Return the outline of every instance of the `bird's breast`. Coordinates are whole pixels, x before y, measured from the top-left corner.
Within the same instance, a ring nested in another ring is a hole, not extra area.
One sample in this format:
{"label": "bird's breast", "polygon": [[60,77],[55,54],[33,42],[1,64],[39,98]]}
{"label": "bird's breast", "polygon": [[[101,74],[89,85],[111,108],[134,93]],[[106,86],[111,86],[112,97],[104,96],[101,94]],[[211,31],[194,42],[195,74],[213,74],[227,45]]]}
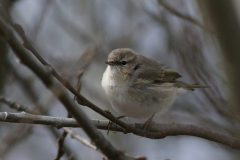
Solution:
{"label": "bird's breast", "polygon": [[108,66],[106,70],[103,75],[102,82],[102,86],[105,92],[108,97],[111,96],[118,96],[122,94],[126,91],[127,85],[126,81],[124,80],[124,76],[123,76],[117,72],[118,71],[114,69],[109,66]]}

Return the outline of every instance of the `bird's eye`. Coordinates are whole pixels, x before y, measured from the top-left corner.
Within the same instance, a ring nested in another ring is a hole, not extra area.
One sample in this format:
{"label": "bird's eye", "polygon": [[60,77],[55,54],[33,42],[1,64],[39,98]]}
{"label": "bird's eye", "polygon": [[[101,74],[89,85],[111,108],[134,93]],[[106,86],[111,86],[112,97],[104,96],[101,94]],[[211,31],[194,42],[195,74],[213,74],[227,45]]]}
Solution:
{"label": "bird's eye", "polygon": [[126,65],[127,63],[128,62],[124,61],[123,60],[122,65]]}

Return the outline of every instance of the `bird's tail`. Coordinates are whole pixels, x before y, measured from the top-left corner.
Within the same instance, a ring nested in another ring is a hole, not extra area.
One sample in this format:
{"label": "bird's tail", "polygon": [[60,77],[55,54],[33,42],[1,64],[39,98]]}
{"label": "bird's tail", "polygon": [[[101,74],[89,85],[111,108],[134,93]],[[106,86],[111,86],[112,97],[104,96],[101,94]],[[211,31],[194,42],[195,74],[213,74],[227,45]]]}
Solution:
{"label": "bird's tail", "polygon": [[193,85],[189,84],[185,87],[188,88],[210,88],[212,86],[208,86],[196,84],[191,84]]}
{"label": "bird's tail", "polygon": [[180,88],[184,88],[189,90],[193,90],[192,91],[196,88],[209,88],[212,86],[208,86],[196,84],[188,84],[183,82],[177,81],[176,80],[175,85],[176,87]]}

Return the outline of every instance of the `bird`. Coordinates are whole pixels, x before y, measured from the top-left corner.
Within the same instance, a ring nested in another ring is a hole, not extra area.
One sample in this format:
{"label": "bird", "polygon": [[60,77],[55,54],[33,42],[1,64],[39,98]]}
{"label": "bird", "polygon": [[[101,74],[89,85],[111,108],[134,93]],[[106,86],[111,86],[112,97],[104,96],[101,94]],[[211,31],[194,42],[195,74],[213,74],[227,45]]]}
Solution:
{"label": "bird", "polygon": [[155,113],[159,115],[163,114],[170,108],[177,97],[186,93],[194,91],[195,88],[210,88],[207,86],[196,84],[190,84],[176,80],[182,76],[176,70],[171,69],[155,60],[139,54],[128,48],[120,48],[114,50],[108,55],[108,59],[105,63],[108,65],[103,75],[102,79],[101,84],[112,107],[120,116],[124,116],[138,120],[146,120],[152,118]]}

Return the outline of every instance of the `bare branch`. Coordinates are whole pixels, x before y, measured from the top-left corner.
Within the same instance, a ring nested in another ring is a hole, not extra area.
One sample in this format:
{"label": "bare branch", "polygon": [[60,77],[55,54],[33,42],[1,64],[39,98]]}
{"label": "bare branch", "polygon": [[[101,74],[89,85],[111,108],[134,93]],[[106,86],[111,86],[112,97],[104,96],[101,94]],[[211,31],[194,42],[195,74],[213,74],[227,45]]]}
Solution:
{"label": "bare branch", "polygon": [[219,0],[216,4],[212,1],[208,0],[209,1],[203,1],[205,4],[208,11],[208,14],[216,31],[221,48],[223,52],[223,59],[225,70],[228,80],[229,93],[228,98],[230,99],[229,107],[232,114],[240,122],[239,113],[239,109],[240,101],[239,97],[240,91],[240,76],[239,72],[240,62],[239,64],[240,56],[239,57],[240,49],[239,43],[240,39],[240,23],[237,11],[235,6],[235,1],[229,0],[230,1]]}
{"label": "bare branch", "polygon": [[28,109],[26,107],[18,103],[11,101],[10,101],[5,98],[1,96],[0,97],[0,102],[1,102],[9,106],[9,107],[18,111],[26,111],[27,113]]}
{"label": "bare branch", "polygon": [[[186,125],[171,123],[173,124],[159,124],[151,125],[149,129],[150,132],[155,133],[149,135],[147,132],[145,136],[147,138],[157,139],[161,139],[166,137],[169,136],[186,135],[198,137],[202,138],[216,142],[229,146],[231,148],[236,149],[240,149],[240,139],[216,132],[209,129],[192,125]],[[21,123],[27,123],[38,124],[49,125],[53,126],[57,128],[68,127],[81,127],[74,118],[61,118],[45,116],[34,115],[25,113],[14,113],[0,112],[0,121],[4,122]],[[98,120],[92,120],[92,122],[98,129],[107,130],[108,130],[108,121]],[[111,131],[116,131],[125,133],[132,133],[115,124],[113,124],[110,128]],[[138,124],[134,123],[136,124],[129,124],[129,126],[136,127],[134,128],[141,129],[142,128],[142,124]],[[133,134],[140,135],[141,137],[141,133],[135,133]]]}
{"label": "bare branch", "polygon": [[58,152],[56,158],[53,160],[60,160],[60,158],[64,155],[64,151],[63,144],[64,146],[64,141],[67,135],[67,132],[64,131],[60,138],[59,137],[58,144]]}

